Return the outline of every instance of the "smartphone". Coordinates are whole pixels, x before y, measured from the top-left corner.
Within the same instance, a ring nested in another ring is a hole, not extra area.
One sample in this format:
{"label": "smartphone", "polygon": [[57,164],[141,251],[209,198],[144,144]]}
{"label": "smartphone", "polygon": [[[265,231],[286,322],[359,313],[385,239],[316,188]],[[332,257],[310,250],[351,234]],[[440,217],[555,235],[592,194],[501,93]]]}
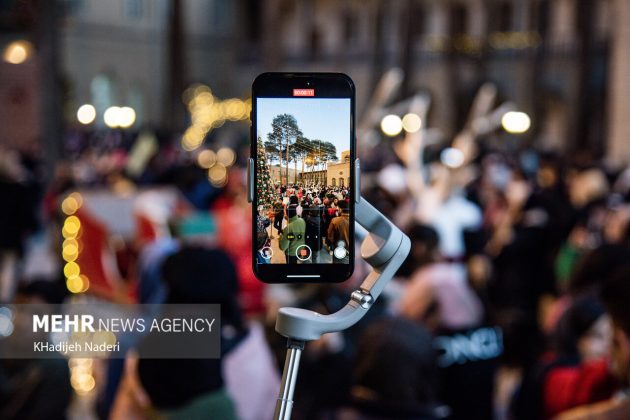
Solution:
{"label": "smartphone", "polygon": [[264,73],[256,78],[252,87],[252,113],[250,174],[248,178],[252,203],[253,269],[257,278],[268,283],[311,283],[340,282],[349,278],[354,271],[354,220],[358,164],[355,155],[355,85],[347,75],[338,73]]}

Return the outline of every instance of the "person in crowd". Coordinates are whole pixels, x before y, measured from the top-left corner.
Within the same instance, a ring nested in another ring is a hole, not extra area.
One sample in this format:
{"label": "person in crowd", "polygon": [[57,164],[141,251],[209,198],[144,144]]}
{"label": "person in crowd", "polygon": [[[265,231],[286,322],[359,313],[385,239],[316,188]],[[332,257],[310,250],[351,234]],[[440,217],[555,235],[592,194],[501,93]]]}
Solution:
{"label": "person in crowd", "polygon": [[[496,327],[485,325],[486,320],[482,302],[467,281],[465,267],[461,264],[444,261],[439,251],[438,233],[431,227],[424,225],[414,225],[406,231],[412,242],[412,249],[404,268],[409,273],[409,279],[400,293],[400,299],[394,305],[395,311],[403,317],[427,327],[434,335],[434,345],[440,352],[438,359],[440,383],[438,390],[439,399],[452,409],[451,418],[456,419],[479,418],[489,418],[492,414],[492,401],[497,357],[501,355],[502,345],[501,335]],[[464,341],[468,347],[466,351],[457,351]],[[476,336],[484,336],[484,342],[477,341]],[[477,385],[473,388],[467,386],[472,382]]]}
{"label": "person in crowd", "polygon": [[278,199],[273,205],[274,215],[274,219],[273,226],[277,231],[278,236],[282,234],[283,228],[284,213],[285,211],[284,206],[282,200]]}
{"label": "person in crowd", "polygon": [[608,368],[612,330],[609,317],[600,302],[592,296],[587,296],[574,301],[564,313],[558,323],[552,339],[552,350],[543,356],[536,373],[525,382],[521,391],[521,410],[519,417],[550,419],[571,408],[608,399],[616,389],[617,383]]}
{"label": "person in crowd", "polygon": [[[72,397],[72,389],[70,385],[70,373],[67,359],[54,352],[50,358],[30,359],[12,359],[4,357],[0,359],[0,418],[8,420],[35,420],[40,419],[65,420]],[[28,305],[35,304],[61,304],[67,292],[61,283],[44,280],[37,280],[18,289],[15,299],[15,303]],[[16,330],[13,335],[20,334],[20,326],[29,327],[22,338],[25,342],[33,336],[30,327],[30,322],[25,319],[21,321],[14,320]],[[14,314],[16,318],[21,317],[18,309],[20,305],[16,305]]]}
{"label": "person in crowd", "polygon": [[270,238],[267,229],[271,223],[269,219],[265,214],[264,205],[258,205],[257,224],[257,259],[258,263],[266,264],[270,262],[270,256],[267,252],[268,244]]}
{"label": "person in crowd", "polygon": [[25,250],[24,248],[26,235],[36,229],[38,225],[37,214],[37,200],[33,190],[37,188],[30,173],[22,164],[20,154],[17,150],[0,148],[0,193],[3,203],[0,207],[0,302],[5,303],[11,302],[18,287],[18,282]]}
{"label": "person in crowd", "polygon": [[322,209],[318,203],[320,199],[316,198],[311,205],[306,207],[306,211],[304,217],[306,224],[306,245],[308,245],[312,251],[312,263],[318,263],[319,255],[323,243]]}
{"label": "person in crowd", "polygon": [[608,369],[608,360],[610,356],[610,344],[612,336],[612,328],[610,319],[599,301],[591,297],[585,297],[576,301],[563,315],[558,324],[555,337],[556,357],[545,368],[544,382],[542,387],[545,418],[550,418],[572,407],[600,401],[610,398],[617,385]]}
{"label": "person in crowd", "polygon": [[401,318],[391,318],[375,322],[367,327],[360,339],[355,364],[350,399],[346,407],[339,409],[332,418],[336,420],[366,420],[405,419],[424,420],[448,418],[449,409],[438,403],[436,391],[438,377],[436,365],[436,355],[429,332],[420,325]]}
{"label": "person in crowd", "polygon": [[342,247],[346,249],[345,255],[341,258],[333,254],[333,263],[348,263],[349,257],[348,247],[350,243],[349,222],[349,214],[348,203],[344,200],[339,201],[336,198],[337,202],[337,206],[339,211],[339,215],[331,220],[327,233],[328,242],[330,243],[333,250],[339,247]]}
{"label": "person in crowd", "polygon": [[298,257],[296,254],[299,248],[305,245],[306,227],[305,221],[297,215],[297,205],[288,205],[287,210],[288,224],[282,233],[279,244],[281,250],[285,252],[287,264],[298,264]]}
{"label": "person in crowd", "polygon": [[560,420],[620,420],[630,418],[630,398],[627,397],[630,380],[630,305],[627,304],[630,300],[630,268],[627,264],[622,267],[609,279],[602,283],[600,295],[607,312],[612,320],[613,329],[611,342],[612,346],[612,369],[622,386],[624,390],[605,401],[576,408],[563,413],[556,418]]}
{"label": "person in crowd", "polygon": [[170,418],[249,419],[268,418],[272,415],[279,386],[279,379],[261,328],[255,324],[248,324],[244,321],[237,299],[238,283],[234,264],[224,251],[195,245],[184,245],[179,251],[169,257],[161,268],[168,288],[166,303],[178,304],[212,303],[221,305],[221,359],[142,359],[142,346],[151,346],[150,335],[139,347],[139,358],[129,357],[124,377],[111,417],[115,419],[126,419],[135,414],[140,416],[149,412]]}

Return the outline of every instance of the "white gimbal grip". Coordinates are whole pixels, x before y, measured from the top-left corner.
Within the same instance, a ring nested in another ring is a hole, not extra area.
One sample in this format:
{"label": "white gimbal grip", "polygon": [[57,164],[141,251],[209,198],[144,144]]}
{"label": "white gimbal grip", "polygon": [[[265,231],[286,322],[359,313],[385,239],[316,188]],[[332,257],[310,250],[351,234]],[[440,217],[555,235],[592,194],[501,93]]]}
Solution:
{"label": "white gimbal grip", "polygon": [[[355,207],[356,222],[365,229],[368,233],[361,245],[361,257],[372,267],[371,271],[358,289],[352,293],[350,300],[342,309],[332,314],[325,315],[309,310],[298,308],[286,307],[279,310],[275,328],[278,333],[294,340],[307,341],[319,339],[325,333],[341,331],[353,325],[361,319],[381,293],[385,286],[392,278],[409,253],[411,244],[409,238],[376,209],[364,199],[359,199]],[[359,179],[358,169],[355,179]]]}

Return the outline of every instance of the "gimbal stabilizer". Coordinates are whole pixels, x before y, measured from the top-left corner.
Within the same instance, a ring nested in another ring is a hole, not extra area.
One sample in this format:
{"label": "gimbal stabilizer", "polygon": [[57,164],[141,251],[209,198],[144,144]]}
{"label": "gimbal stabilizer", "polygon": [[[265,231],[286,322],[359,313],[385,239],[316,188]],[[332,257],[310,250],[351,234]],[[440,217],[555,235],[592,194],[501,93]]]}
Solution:
{"label": "gimbal stabilizer", "polygon": [[[357,223],[368,231],[368,235],[364,238],[361,247],[361,257],[373,268],[358,289],[353,292],[348,303],[340,310],[332,314],[326,315],[305,309],[288,307],[280,308],[276,322],[276,331],[287,338],[287,352],[279,397],[277,401],[274,419],[281,420],[290,420],[293,403],[293,398],[301,354],[306,341],[316,340],[326,333],[342,331],[352,326],[363,317],[394,275],[409,253],[411,244],[409,238],[368,202],[360,197],[360,174],[359,159],[355,163],[355,193],[356,201],[355,210]],[[253,162],[250,158],[250,165],[248,169],[249,199],[253,201]]]}

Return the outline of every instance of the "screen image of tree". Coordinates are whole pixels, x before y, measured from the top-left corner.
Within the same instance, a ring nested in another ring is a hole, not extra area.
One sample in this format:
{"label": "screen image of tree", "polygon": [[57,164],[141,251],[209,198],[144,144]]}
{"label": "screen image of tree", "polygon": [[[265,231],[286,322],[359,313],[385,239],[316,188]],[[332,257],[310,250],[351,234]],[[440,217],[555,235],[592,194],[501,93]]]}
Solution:
{"label": "screen image of tree", "polygon": [[257,197],[257,263],[262,264],[349,264],[349,213],[351,170],[352,166],[350,161],[351,127],[350,99],[324,98],[258,98],[256,107],[257,143],[256,187]]}

